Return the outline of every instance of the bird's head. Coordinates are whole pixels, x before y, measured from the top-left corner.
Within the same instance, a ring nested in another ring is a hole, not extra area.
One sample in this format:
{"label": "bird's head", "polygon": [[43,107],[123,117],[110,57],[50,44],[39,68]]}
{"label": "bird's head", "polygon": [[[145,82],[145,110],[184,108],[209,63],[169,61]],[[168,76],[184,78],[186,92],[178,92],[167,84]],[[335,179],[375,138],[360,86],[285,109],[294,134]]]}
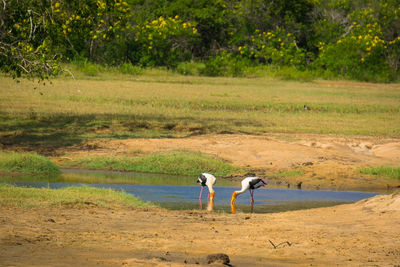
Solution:
{"label": "bird's head", "polygon": [[231,206],[235,204],[235,201],[237,197],[237,193],[235,192],[233,192],[231,202]]}

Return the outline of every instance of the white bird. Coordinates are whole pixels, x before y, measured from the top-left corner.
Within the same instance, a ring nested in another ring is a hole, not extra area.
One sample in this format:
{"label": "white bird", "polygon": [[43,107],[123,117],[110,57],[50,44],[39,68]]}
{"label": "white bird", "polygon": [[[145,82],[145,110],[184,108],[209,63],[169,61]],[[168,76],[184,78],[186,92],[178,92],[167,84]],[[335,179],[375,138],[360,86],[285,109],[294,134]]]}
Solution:
{"label": "white bird", "polygon": [[250,191],[251,199],[251,211],[253,211],[254,197],[253,198],[254,190],[267,184],[265,181],[260,178],[256,177],[247,177],[242,180],[241,185],[242,183],[242,189],[237,191],[233,192],[231,202],[232,211],[234,214],[235,207],[234,209],[235,203],[235,199],[236,201],[237,196],[248,190]]}
{"label": "white bird", "polygon": [[201,187],[200,196],[199,194],[199,199],[201,202],[202,193],[204,186],[207,186],[209,191],[209,196],[210,200],[213,200],[215,193],[213,189],[213,185],[215,184],[216,180],[215,176],[211,175],[213,174],[206,173],[202,173],[198,178],[197,183],[200,183]]}

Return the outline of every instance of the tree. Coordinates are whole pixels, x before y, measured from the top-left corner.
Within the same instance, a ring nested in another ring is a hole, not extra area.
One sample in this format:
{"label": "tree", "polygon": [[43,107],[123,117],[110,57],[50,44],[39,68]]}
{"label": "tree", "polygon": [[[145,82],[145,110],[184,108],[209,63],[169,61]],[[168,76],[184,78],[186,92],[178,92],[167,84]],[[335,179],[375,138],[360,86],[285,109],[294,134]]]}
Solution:
{"label": "tree", "polygon": [[51,49],[53,44],[50,38],[48,38],[49,25],[52,19],[52,15],[50,11],[50,2],[37,0],[26,0],[22,1],[16,0],[2,0],[0,11],[0,70],[11,74],[14,78],[19,77],[23,74],[33,77],[38,77],[43,80],[50,76],[57,75],[61,69],[59,63],[60,56]]}

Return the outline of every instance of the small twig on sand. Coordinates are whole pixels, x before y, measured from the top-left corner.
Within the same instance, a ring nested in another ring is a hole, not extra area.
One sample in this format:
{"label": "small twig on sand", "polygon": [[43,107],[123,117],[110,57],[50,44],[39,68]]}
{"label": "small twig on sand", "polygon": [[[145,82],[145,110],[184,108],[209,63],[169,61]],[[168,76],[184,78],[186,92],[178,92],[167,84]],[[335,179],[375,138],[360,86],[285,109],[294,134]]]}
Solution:
{"label": "small twig on sand", "polygon": [[286,243],[290,246],[291,246],[291,243],[289,241],[285,241],[280,243],[276,245],[270,240],[269,241],[274,248],[275,249],[279,246]]}

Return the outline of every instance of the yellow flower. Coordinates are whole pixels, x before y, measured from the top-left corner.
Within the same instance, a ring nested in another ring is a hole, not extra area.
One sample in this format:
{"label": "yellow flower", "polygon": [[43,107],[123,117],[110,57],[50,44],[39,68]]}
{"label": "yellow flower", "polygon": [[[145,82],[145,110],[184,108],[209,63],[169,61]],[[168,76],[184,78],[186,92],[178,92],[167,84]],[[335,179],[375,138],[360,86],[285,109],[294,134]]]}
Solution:
{"label": "yellow flower", "polygon": [[58,8],[60,5],[61,4],[57,2],[56,4],[55,2],[55,8]]}
{"label": "yellow flower", "polygon": [[97,39],[97,35],[95,35],[94,34],[93,39]]}
{"label": "yellow flower", "polygon": [[149,48],[150,51],[152,48],[152,46],[147,47]]}

